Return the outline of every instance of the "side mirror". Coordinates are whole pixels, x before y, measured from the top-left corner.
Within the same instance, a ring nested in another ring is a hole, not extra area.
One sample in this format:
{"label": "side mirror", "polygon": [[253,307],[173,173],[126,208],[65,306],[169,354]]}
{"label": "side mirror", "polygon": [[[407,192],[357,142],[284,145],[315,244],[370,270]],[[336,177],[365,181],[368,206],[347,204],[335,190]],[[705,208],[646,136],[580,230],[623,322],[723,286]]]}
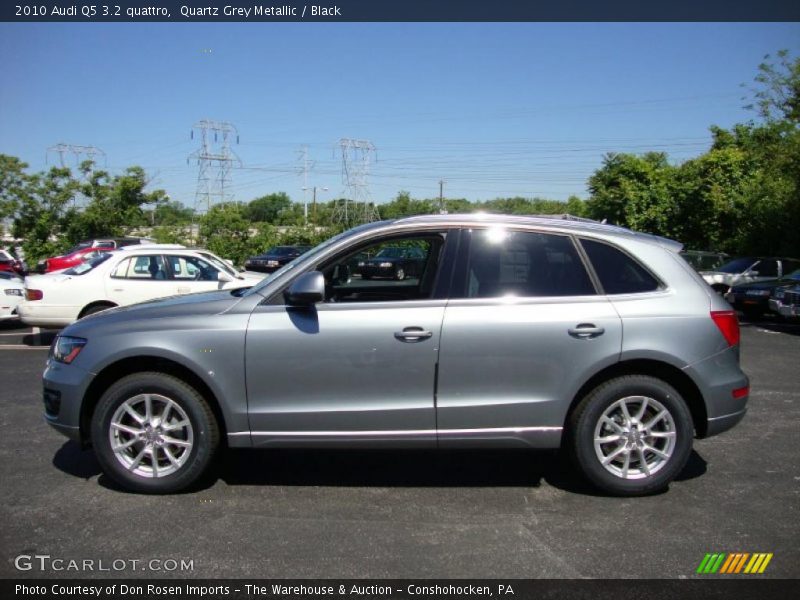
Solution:
{"label": "side mirror", "polygon": [[325,294],[325,281],[322,273],[315,271],[311,271],[298,276],[285,293],[285,299],[288,305],[303,306],[309,306],[324,300]]}
{"label": "side mirror", "polygon": [[222,271],[218,271],[217,276],[217,281],[226,283],[229,282],[233,281],[233,277],[231,275],[226,272]]}
{"label": "side mirror", "polygon": [[757,270],[752,270],[748,272],[747,275],[752,276],[759,276],[759,271]]}

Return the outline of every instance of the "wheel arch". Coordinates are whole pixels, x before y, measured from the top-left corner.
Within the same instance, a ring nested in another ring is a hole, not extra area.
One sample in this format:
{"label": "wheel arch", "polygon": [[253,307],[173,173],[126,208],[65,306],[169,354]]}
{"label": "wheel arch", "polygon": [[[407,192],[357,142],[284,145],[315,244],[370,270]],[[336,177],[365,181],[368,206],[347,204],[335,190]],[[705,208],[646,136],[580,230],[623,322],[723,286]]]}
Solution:
{"label": "wheel arch", "polygon": [[225,445],[227,438],[227,429],[223,411],[216,396],[206,382],[189,368],[169,358],[154,356],[131,356],[116,361],[106,366],[95,376],[85,392],[81,407],[80,422],[80,431],[81,439],[87,444],[90,438],[92,416],[101,397],[107,388],[120,378],[136,373],[152,371],[168,374],[180,379],[194,388],[208,403],[218,423],[221,443]]}
{"label": "wheel arch", "polygon": [[82,308],[78,315],[78,319],[83,318],[89,310],[95,307],[102,306],[109,308],[113,308],[119,306],[115,303],[107,300],[100,300],[91,302]]}
{"label": "wheel arch", "polygon": [[700,389],[690,376],[680,369],[666,362],[650,359],[631,359],[615,363],[596,373],[583,384],[573,398],[564,419],[564,426],[566,431],[570,417],[581,400],[592,390],[603,383],[617,377],[628,375],[648,375],[662,380],[676,389],[687,403],[696,433],[699,438],[705,437],[707,430],[707,413],[704,399]]}

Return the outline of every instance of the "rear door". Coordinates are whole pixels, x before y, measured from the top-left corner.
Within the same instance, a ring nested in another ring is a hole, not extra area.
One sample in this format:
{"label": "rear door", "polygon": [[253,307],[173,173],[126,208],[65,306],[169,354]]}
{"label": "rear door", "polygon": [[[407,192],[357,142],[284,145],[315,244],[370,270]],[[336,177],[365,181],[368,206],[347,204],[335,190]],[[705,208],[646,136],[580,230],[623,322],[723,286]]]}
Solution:
{"label": "rear door", "polygon": [[585,381],[590,373],[619,359],[622,331],[619,315],[605,296],[599,295],[584,265],[581,253],[571,236],[497,228],[465,230],[451,296],[443,322],[437,394],[437,426],[440,446],[464,445],[480,439],[517,444],[522,442],[535,446],[553,446],[560,439],[564,416],[578,381]]}
{"label": "rear door", "polygon": [[107,297],[116,304],[122,306],[162,297],[174,295],[174,283],[170,279],[166,264],[163,255],[155,254],[137,255],[123,258],[112,270],[106,282]]}

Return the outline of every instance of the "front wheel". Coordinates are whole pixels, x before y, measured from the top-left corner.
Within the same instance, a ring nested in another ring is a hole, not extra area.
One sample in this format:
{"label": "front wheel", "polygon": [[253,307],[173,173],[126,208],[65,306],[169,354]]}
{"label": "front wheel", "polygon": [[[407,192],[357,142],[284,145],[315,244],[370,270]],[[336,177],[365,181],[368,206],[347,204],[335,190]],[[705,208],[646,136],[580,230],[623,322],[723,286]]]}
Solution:
{"label": "front wheel", "polygon": [[104,472],[123,487],[138,492],[156,494],[177,492],[191,486],[209,469],[219,444],[219,426],[206,400],[193,388],[178,378],[158,372],[146,372],[126,376],[111,386],[100,399],[92,418],[91,435],[95,452]]}
{"label": "front wheel", "polygon": [[641,375],[631,375],[613,379],[600,385],[583,398],[571,416],[569,427],[569,449],[576,464],[587,479],[598,488],[613,495],[630,496],[644,495],[662,490],[680,473],[687,461],[692,448],[693,426],[691,415],[684,400],[672,386],[657,378]]}

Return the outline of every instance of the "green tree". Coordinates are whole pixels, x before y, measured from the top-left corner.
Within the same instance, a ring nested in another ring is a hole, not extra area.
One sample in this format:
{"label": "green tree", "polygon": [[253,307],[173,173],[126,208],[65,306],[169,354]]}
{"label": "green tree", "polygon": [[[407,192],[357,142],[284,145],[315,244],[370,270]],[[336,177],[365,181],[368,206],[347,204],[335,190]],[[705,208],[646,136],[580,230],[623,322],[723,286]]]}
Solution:
{"label": "green tree", "polygon": [[229,202],[215,205],[199,219],[199,241],[201,245],[224,258],[231,259],[235,264],[240,265],[252,254],[253,246],[250,233],[251,222],[248,218],[248,212],[245,204]]}
{"label": "green tree", "polygon": [[16,209],[12,229],[14,237],[24,239],[23,246],[27,262],[32,265],[39,259],[58,254],[69,246],[63,235],[64,228],[76,215],[75,209],[69,207],[79,189],[79,183],[72,177],[69,169],[52,167],[48,172],[28,176],[26,184],[18,190],[16,198]]}
{"label": "green tree", "polygon": [[65,232],[66,236],[71,243],[91,238],[121,235],[128,228],[147,224],[142,205],[153,204],[157,205],[166,200],[166,193],[162,190],[146,192],[147,181],[144,170],[139,166],[129,167],[123,175],[113,176],[102,170],[95,171],[92,161],[85,161],[80,167],[87,181],[79,188],[88,201],[83,211],[71,218]]}
{"label": "green tree", "polygon": [[759,73],[754,79],[757,85],[751,89],[755,101],[746,108],[756,109],[766,122],[785,122],[796,126],[800,121],[800,58],[791,59],[787,50],[783,49],[777,52],[777,63],[769,62],[772,56],[766,55],[758,68]]}
{"label": "green tree", "polygon": [[610,153],[604,158],[603,166],[590,177],[588,185],[592,197],[586,204],[586,213],[592,218],[599,220],[605,219],[612,223],[655,234],[669,236],[675,233],[676,200],[674,196],[675,168],[668,163],[666,154],[659,152],[651,152],[640,156],[629,154]]}
{"label": "green tree", "polygon": [[13,216],[23,199],[30,194],[31,178],[25,171],[29,166],[15,157],[0,153],[0,219],[5,219]]}
{"label": "green tree", "polygon": [[291,209],[292,203],[288,195],[284,192],[277,192],[260,197],[251,201],[247,206],[247,216],[253,222],[262,222],[274,224],[278,224],[281,213]]}

